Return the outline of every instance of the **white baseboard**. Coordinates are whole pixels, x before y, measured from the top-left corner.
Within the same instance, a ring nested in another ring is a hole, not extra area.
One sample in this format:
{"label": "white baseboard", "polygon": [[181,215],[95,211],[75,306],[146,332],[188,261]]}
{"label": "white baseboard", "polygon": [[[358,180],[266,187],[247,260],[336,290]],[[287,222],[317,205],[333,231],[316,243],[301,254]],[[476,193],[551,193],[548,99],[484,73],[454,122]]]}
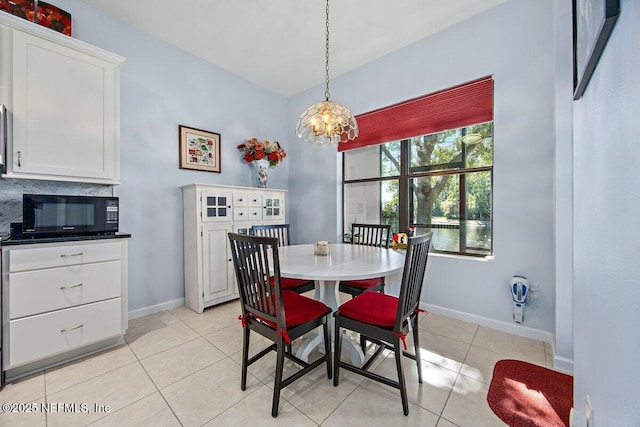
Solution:
{"label": "white baseboard", "polygon": [[167,310],[178,307],[184,305],[184,298],[180,298],[175,300],[169,301],[151,306],[149,306],[134,310],[128,312],[129,320],[134,319],[142,317],[151,314]]}
{"label": "white baseboard", "polygon": [[568,374],[573,375],[574,363],[573,359],[570,359],[555,355],[553,361],[553,365],[555,369],[562,371]]}
{"label": "white baseboard", "polygon": [[549,332],[523,326],[519,324],[501,321],[442,307],[429,304],[421,303],[421,308],[433,313],[457,319],[513,334],[549,343],[553,343],[553,334]]}

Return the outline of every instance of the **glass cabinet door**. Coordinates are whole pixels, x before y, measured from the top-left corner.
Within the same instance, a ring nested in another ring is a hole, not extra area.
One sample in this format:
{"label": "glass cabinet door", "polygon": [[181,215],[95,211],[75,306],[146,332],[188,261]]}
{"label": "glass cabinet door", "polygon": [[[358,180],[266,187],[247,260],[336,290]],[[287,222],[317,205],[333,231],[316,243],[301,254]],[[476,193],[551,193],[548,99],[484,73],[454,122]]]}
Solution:
{"label": "glass cabinet door", "polygon": [[232,209],[231,200],[231,194],[216,192],[209,192],[203,191],[202,196],[202,218],[203,222],[218,221],[231,221]]}
{"label": "glass cabinet door", "polygon": [[263,220],[280,220],[284,219],[284,197],[281,195],[265,195],[263,198],[264,203],[263,214]]}

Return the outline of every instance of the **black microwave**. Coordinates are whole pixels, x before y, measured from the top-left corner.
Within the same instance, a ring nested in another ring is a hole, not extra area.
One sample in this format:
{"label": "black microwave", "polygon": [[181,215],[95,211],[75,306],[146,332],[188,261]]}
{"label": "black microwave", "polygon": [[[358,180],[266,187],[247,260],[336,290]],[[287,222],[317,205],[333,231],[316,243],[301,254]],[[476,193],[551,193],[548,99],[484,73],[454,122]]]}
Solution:
{"label": "black microwave", "polygon": [[23,194],[23,237],[51,237],[62,236],[114,234],[119,230],[119,198],[113,197],[53,195]]}

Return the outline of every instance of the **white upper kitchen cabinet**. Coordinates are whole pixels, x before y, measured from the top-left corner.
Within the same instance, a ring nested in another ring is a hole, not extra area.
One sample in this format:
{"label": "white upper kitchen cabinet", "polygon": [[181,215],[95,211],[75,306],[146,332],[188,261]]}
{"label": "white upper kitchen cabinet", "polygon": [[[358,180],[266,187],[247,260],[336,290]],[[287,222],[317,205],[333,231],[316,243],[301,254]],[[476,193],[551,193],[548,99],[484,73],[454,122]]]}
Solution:
{"label": "white upper kitchen cabinet", "polygon": [[62,34],[2,12],[0,16],[0,102],[6,106],[8,113],[6,136],[6,172],[2,177],[111,184],[119,184],[120,176],[119,158],[120,154],[120,71],[124,58]]}

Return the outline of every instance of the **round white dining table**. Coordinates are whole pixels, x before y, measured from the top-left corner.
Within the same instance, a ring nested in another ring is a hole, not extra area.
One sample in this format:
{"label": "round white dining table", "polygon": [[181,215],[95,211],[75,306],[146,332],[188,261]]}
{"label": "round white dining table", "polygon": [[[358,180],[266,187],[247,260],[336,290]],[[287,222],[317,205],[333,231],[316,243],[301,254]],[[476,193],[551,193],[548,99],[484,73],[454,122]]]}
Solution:
{"label": "round white dining table", "polygon": [[[322,302],[335,311],[340,305],[339,285],[340,281],[384,277],[403,271],[405,255],[394,250],[363,245],[341,244],[331,244],[330,255],[314,255],[314,244],[280,246],[278,250],[281,276],[285,277],[311,280],[315,282],[314,298]],[[308,356],[315,348],[323,343],[322,333],[310,334],[297,351],[296,356],[303,360],[308,361]],[[359,366],[364,362],[364,355],[358,343],[344,336],[343,348],[351,354],[351,360],[354,365]],[[333,316],[331,318],[331,334],[333,334]]]}

